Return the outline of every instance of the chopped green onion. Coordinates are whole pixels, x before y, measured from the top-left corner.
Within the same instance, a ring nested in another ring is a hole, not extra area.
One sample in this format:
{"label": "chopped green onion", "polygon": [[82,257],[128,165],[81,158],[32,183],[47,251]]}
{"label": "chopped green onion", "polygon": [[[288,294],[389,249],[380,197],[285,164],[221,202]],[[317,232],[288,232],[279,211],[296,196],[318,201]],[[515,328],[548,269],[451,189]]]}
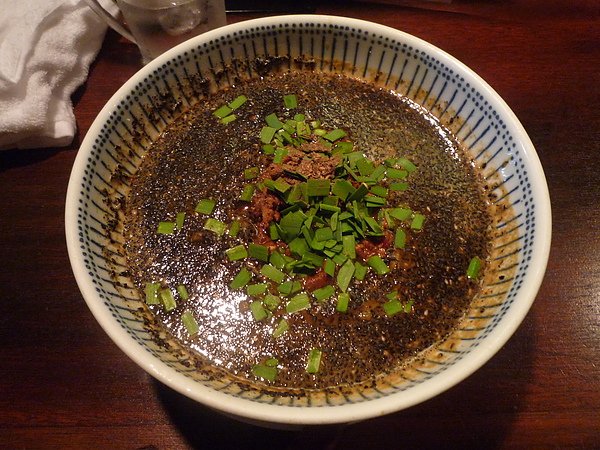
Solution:
{"label": "chopped green onion", "polygon": [[281,129],[283,127],[283,123],[280,121],[275,113],[273,113],[268,115],[264,118],[268,126],[277,130]]}
{"label": "chopped green onion", "polygon": [[404,179],[408,176],[408,172],[406,170],[402,170],[393,168],[387,168],[386,173],[387,177],[391,179]]}
{"label": "chopped green onion", "polygon": [[368,271],[368,267],[363,265],[357,261],[353,264],[355,264],[355,269],[354,278],[359,281],[365,280],[364,279]]}
{"label": "chopped green onion", "polygon": [[291,314],[302,310],[308,309],[310,306],[310,299],[307,293],[300,293],[290,299],[286,306],[286,312]]}
{"label": "chopped green onion", "polygon": [[203,227],[205,229],[211,231],[220,236],[221,236],[225,233],[227,229],[227,225],[223,222],[219,220],[210,217],[206,219],[206,220]]}
{"label": "chopped green onion", "polygon": [[334,194],[346,202],[346,199],[356,191],[356,189],[349,181],[345,180],[337,180],[332,187],[332,193]]}
{"label": "chopped green onion", "polygon": [[[377,166],[370,175],[371,178],[378,182],[382,180],[384,177],[387,169],[385,165],[382,164]],[[385,195],[381,195],[379,196],[385,197]],[[380,194],[375,194],[378,195]]]}
{"label": "chopped green onion", "polygon": [[312,293],[317,301],[321,301],[325,300],[329,298],[335,293],[335,288],[331,285],[327,285],[323,287],[315,290]]}
{"label": "chopped green onion", "polygon": [[356,243],[354,235],[344,235],[342,239],[343,247],[343,252],[348,258],[355,259],[356,257]]}
{"label": "chopped green onion", "polygon": [[346,136],[346,132],[344,130],[340,129],[335,129],[323,135],[323,138],[331,142],[337,141],[338,140]]}
{"label": "chopped green onion", "polygon": [[271,144],[264,144],[262,147],[263,153],[266,155],[273,155],[275,152],[275,147]]}
{"label": "chopped green onion", "polygon": [[363,157],[356,160],[355,165],[359,172],[362,176],[370,176],[374,169],[373,163],[368,159],[364,157]]}
{"label": "chopped green onion", "polygon": [[397,300],[399,297],[398,291],[397,290],[393,290],[395,291],[390,292],[385,295],[388,300]]}
{"label": "chopped green onion", "polygon": [[247,285],[252,278],[252,273],[248,269],[244,267],[240,271],[234,278],[229,285],[231,289],[238,289],[243,287]]}
{"label": "chopped green onion", "polygon": [[166,311],[170,311],[176,308],[177,305],[174,297],[172,291],[168,288],[166,288],[159,291],[159,295],[161,302],[163,305]]}
{"label": "chopped green onion", "polygon": [[228,234],[232,237],[236,237],[240,230],[241,225],[239,221],[238,220],[234,220],[230,225],[229,227]]}
{"label": "chopped green onion", "polygon": [[269,250],[266,246],[258,244],[250,243],[248,247],[248,252],[249,256],[258,260],[265,262],[269,262]]}
{"label": "chopped green onion", "polygon": [[248,179],[252,179],[258,177],[260,171],[258,167],[251,167],[244,170],[244,178],[248,180]]}
{"label": "chopped green onion", "polygon": [[199,326],[196,320],[193,315],[191,311],[186,311],[182,314],[181,318],[189,336],[193,336],[197,334],[199,330]]}
{"label": "chopped green onion", "polygon": [[408,208],[392,208],[388,210],[387,210],[390,216],[401,221],[406,220],[411,217],[412,213],[412,210]]}
{"label": "chopped green onion", "polygon": [[275,251],[271,254],[269,261],[272,265],[278,269],[282,269],[285,265],[285,260],[282,255],[279,252]]}
{"label": "chopped green onion", "polygon": [[400,312],[404,311],[404,307],[400,301],[393,299],[395,300],[390,300],[382,305],[385,312],[387,316],[392,316]]}
{"label": "chopped green onion", "polygon": [[335,275],[335,268],[336,266],[334,262],[330,259],[325,259],[324,264],[324,270],[326,274],[332,277]]}
{"label": "chopped green onion", "polygon": [[409,185],[405,182],[400,182],[396,183],[391,183],[389,187],[391,189],[389,190],[398,191],[404,191],[408,190]]}
{"label": "chopped green onion", "polygon": [[145,288],[145,298],[146,304],[151,305],[159,304],[160,303],[158,295],[158,291],[160,288],[160,283],[146,283]]}
{"label": "chopped green onion", "polygon": [[412,229],[417,230],[421,230],[423,226],[425,220],[425,216],[421,214],[417,213],[418,214],[415,214],[410,225]]}
{"label": "chopped green onion", "polygon": [[417,170],[417,167],[411,161],[406,158],[403,157],[396,160],[396,164],[400,166],[409,173],[411,173]]}
{"label": "chopped green onion", "polygon": [[242,192],[240,196],[240,200],[243,201],[250,202],[252,199],[255,190],[254,186],[250,184],[246,184],[244,187]]}
{"label": "chopped green onion", "polygon": [[260,135],[260,139],[263,144],[268,144],[272,141],[275,134],[277,130],[275,128],[268,126],[266,126],[261,129]]}
{"label": "chopped green onion", "polygon": [[176,288],[180,298],[183,300],[188,300],[189,296],[189,294],[185,285],[181,284]]}
{"label": "chopped green onion", "polygon": [[283,148],[276,148],[274,153],[273,162],[276,164],[282,164],[284,159],[288,152],[287,149]]}
{"label": "chopped green onion", "polygon": [[302,289],[302,284],[298,281],[292,281],[290,280],[279,284],[278,288],[277,288],[279,292],[287,296],[298,292]]}
{"label": "chopped green onion", "polygon": [[225,105],[224,105],[219,108],[213,112],[213,115],[217,117],[218,118],[222,119],[227,116],[232,112],[232,110],[229,106]]}
{"label": "chopped green onion", "polygon": [[412,299],[404,305],[404,312],[408,314],[409,313],[412,311],[412,307],[414,303],[414,299],[413,301]]}
{"label": "chopped green onion", "polygon": [[355,268],[354,264],[351,260],[347,260],[342,266],[338,272],[337,279],[337,284],[341,291],[343,292],[347,291],[348,288],[354,274]]}
{"label": "chopped green onion", "polygon": [[227,249],[225,252],[230,261],[234,261],[243,259],[248,257],[248,252],[244,245],[241,244],[234,247]]}
{"label": "chopped green onion", "polygon": [[309,197],[322,196],[329,196],[331,186],[329,180],[325,179],[309,179],[307,182],[307,194]]}
{"label": "chopped green onion", "polygon": [[389,272],[389,268],[388,267],[380,256],[376,255],[372,255],[367,261],[367,264],[372,268],[373,268],[378,275],[383,275]]}
{"label": "chopped green onion", "polygon": [[315,240],[318,241],[327,241],[333,239],[333,232],[330,227],[326,227],[324,228],[320,228],[315,231]]}
{"label": "chopped green onion", "polygon": [[157,233],[160,234],[173,234],[174,231],[177,223],[173,222],[163,221],[165,222],[159,222],[157,229]]}
{"label": "chopped green onion", "polygon": [[322,356],[322,351],[316,348],[311,349],[309,354],[306,368],[306,372],[311,374],[315,374],[319,372],[320,364]]}
{"label": "chopped green onion", "polygon": [[277,283],[282,283],[285,278],[285,274],[273,266],[274,265],[267,264],[261,268],[260,273],[266,277]]}
{"label": "chopped green onion", "polygon": [[406,234],[404,230],[400,228],[399,227],[396,231],[395,235],[394,244],[395,248],[405,248],[406,238]]}
{"label": "chopped green onion", "polygon": [[470,279],[477,279],[479,276],[480,271],[483,264],[481,259],[476,256],[471,259],[467,271],[467,277]]}
{"label": "chopped green onion", "polygon": [[353,143],[349,141],[337,141],[333,149],[333,152],[341,152],[342,154],[346,154],[352,152],[353,148]]}
{"label": "chopped green onion", "polygon": [[359,201],[363,199],[368,192],[369,190],[368,186],[364,183],[360,183],[362,184],[348,197],[346,201],[348,202]]}
{"label": "chopped green onion", "polygon": [[256,377],[264,379],[270,381],[274,381],[277,375],[277,367],[271,367],[264,365],[254,365],[252,368],[252,372]]}
{"label": "chopped green onion", "polygon": [[213,211],[216,204],[216,201],[212,199],[203,199],[201,200],[200,200],[195,209],[196,212],[202,214],[206,215],[210,215]]}
{"label": "chopped green onion", "polygon": [[[371,187],[370,192],[376,196],[383,198],[386,198],[388,195],[388,189],[384,187],[379,185],[376,185]],[[381,167],[383,166],[378,166]]]}
{"label": "chopped green onion", "polygon": [[281,301],[279,297],[271,294],[267,293],[263,299],[263,303],[267,309],[268,309],[272,311],[276,309],[280,303]]}
{"label": "chopped green onion", "polygon": [[387,201],[383,198],[375,195],[369,194],[364,199],[365,202],[368,207],[380,207],[385,205]]}
{"label": "chopped green onion", "polygon": [[261,302],[261,301],[256,300],[258,301],[253,301],[250,305],[250,309],[253,316],[254,320],[259,321],[260,321],[268,317],[268,313],[267,312],[264,308]]}
{"label": "chopped green onion", "polygon": [[176,225],[175,229],[180,230],[183,228],[184,223],[186,215],[186,213],[184,212],[178,212],[176,218]]}
{"label": "chopped green onion", "polygon": [[288,323],[285,319],[281,319],[281,320],[277,325],[273,331],[272,335],[275,339],[279,337],[289,330],[289,325]]}
{"label": "chopped green onion", "polygon": [[350,298],[349,294],[345,292],[343,292],[338,294],[337,302],[336,306],[336,310],[339,312],[345,313],[347,310]]}
{"label": "chopped green onion", "polygon": [[237,116],[235,114],[231,114],[221,119],[221,123],[223,124],[227,124],[232,122],[237,119]]}
{"label": "chopped green onion", "polygon": [[266,291],[268,286],[267,283],[261,283],[259,284],[255,284],[247,285],[246,287],[246,291],[249,296],[256,296],[264,294]]}
{"label": "chopped green onion", "polygon": [[242,106],[247,100],[247,97],[243,95],[239,95],[227,105],[231,110],[235,110]]}
{"label": "chopped green onion", "polygon": [[288,109],[295,109],[297,106],[297,98],[295,94],[289,94],[283,96],[284,106]]}

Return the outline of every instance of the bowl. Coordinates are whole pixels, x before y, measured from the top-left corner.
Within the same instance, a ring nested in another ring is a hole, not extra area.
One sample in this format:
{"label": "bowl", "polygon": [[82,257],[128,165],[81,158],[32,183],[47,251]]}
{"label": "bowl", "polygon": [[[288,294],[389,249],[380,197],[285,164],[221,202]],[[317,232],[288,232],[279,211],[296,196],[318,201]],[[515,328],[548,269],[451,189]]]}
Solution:
{"label": "bowl", "polygon": [[[492,357],[512,335],[527,314],[541,284],[549,253],[551,234],[550,202],[545,177],[534,147],[521,124],[499,95],[468,67],[433,45],[396,29],[349,18],[313,15],[293,15],[256,19],[213,30],[177,46],[142,68],[106,104],[88,131],[73,166],[66,201],[66,236],[70,260],[79,288],[93,315],[112,340],[138,365],[161,382],[192,399],[228,415],[257,423],[294,425],[351,422],[391,413],[430,399],[466,378]],[[492,244],[491,263],[472,306],[452,334],[409,364],[365,387],[305,391],[300,395],[278,395],[241,383],[230,377],[196,370],[187,354],[167,335],[160,346],[141,314],[142,299],[123,270],[124,260],[119,252],[104,251],[123,237],[106,225],[118,219],[109,206],[127,194],[116,184],[117,172],[135,173],[145,152],[170,122],[209,91],[220,88],[240,76],[258,76],[260,71],[249,61],[264,60],[274,56],[285,62],[280,70],[292,69],[297,62],[309,62],[312,70],[347,74],[404,95],[433,114],[456,136],[489,185],[496,207],[513,212],[497,222]],[[151,104],[155,114],[148,113]]]}

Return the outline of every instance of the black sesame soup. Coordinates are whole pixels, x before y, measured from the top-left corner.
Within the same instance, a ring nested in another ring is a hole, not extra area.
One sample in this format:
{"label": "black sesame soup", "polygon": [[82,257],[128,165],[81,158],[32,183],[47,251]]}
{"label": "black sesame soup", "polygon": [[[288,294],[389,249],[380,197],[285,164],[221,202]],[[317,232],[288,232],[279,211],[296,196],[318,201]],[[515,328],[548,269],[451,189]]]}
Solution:
{"label": "black sesame soup", "polygon": [[452,135],[435,118],[405,97],[344,76],[292,71],[248,81],[214,94],[170,125],[150,149],[134,179],[124,208],[127,261],[133,278],[157,324],[201,358],[239,378],[276,388],[311,389],[357,383],[391,372],[448,335],[457,326],[477,292],[489,248],[492,219],[480,178]]}

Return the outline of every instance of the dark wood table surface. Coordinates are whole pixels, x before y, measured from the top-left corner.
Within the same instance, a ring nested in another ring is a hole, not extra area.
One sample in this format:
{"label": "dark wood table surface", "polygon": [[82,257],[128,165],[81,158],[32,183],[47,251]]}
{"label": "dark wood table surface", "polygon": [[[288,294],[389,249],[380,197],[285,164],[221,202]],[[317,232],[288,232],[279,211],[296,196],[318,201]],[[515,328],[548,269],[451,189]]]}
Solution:
{"label": "dark wood table surface", "polygon": [[[211,411],[160,384],[129,360],[104,333],[84,303],[69,266],[64,235],[64,201],[71,167],[81,140],[103,105],[123,83],[141,67],[136,47],[109,31],[87,82],[73,96],[79,132],[70,147],[0,152],[0,255],[0,448],[92,448],[321,449],[472,448],[600,448],[600,48],[600,1],[529,0],[428,2],[387,0],[387,4],[322,2],[314,11],[372,20],[416,35],[447,51],[475,70],[504,98],[522,122],[537,149],[548,180],[553,210],[553,240],[546,276],[533,307],[518,331],[492,360],[465,381],[430,401],[388,416],[351,425],[310,427],[295,431],[269,430],[239,423]],[[230,23],[267,14],[229,14]]]}

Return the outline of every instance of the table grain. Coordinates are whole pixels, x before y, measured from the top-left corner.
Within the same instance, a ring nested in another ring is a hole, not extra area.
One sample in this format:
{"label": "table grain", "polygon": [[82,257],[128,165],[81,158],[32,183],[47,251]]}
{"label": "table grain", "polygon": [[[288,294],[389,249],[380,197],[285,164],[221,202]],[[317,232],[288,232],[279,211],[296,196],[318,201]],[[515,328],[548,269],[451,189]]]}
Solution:
{"label": "table grain", "polygon": [[[199,405],[159,383],[134,364],[115,346],[95,321],[82,298],[70,268],[64,236],[64,203],[69,176],[80,142],[101,108],[121,85],[141,67],[136,47],[109,30],[87,81],[72,97],[79,131],[70,147],[0,151],[0,255],[0,448],[121,449],[381,449],[414,448],[600,448],[600,43],[600,1],[523,0],[429,2],[384,0],[380,2],[320,2],[315,13],[342,15],[374,21],[416,35],[452,54],[482,76],[509,104],[528,132],[538,152],[547,177],[553,210],[553,240],[546,275],[533,307],[519,329],[498,354],[468,379],[432,400],[394,414],[356,424],[307,427],[297,430],[269,430],[237,422]],[[251,14],[229,14],[229,23],[268,14],[264,12]]]}

